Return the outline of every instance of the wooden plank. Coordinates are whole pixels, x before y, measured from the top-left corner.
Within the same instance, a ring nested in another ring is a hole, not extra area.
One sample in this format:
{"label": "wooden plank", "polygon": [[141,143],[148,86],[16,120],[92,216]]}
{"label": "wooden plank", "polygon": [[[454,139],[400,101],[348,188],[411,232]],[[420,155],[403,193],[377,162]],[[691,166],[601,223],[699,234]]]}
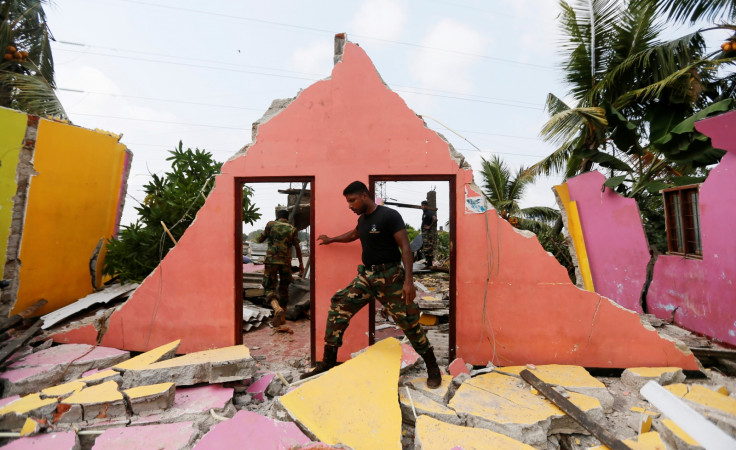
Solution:
{"label": "wooden plank", "polygon": [[0,333],[16,327],[22,323],[24,319],[31,317],[37,311],[47,304],[47,300],[43,299],[39,299],[27,308],[18,314],[14,315],[7,319],[3,321],[0,325]]}
{"label": "wooden plank", "polygon": [[43,323],[42,320],[36,320],[33,325],[16,338],[0,349],[0,364],[4,363],[9,357],[19,349],[28,343],[32,337],[39,332]]}
{"label": "wooden plank", "polygon": [[552,386],[544,382],[527,369],[520,372],[520,377],[540,392],[553,403],[587,430],[602,443],[613,450],[630,450],[630,448],[620,440],[614,437],[598,423],[592,421],[584,412],[563,396],[552,388]]}
{"label": "wooden plank", "polygon": [[712,348],[690,347],[690,349],[696,357],[711,357],[727,359],[732,360],[736,360],[736,350],[725,349],[719,348]]}

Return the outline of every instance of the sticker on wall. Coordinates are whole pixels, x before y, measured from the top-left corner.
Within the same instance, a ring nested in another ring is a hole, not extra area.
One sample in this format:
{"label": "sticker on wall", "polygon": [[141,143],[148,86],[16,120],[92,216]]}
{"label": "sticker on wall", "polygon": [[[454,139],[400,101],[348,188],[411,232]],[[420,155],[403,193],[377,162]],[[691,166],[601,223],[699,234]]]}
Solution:
{"label": "sticker on wall", "polygon": [[468,185],[465,188],[465,214],[481,214],[486,212],[487,210],[492,209],[489,205],[485,197],[483,195],[470,197],[468,195]]}

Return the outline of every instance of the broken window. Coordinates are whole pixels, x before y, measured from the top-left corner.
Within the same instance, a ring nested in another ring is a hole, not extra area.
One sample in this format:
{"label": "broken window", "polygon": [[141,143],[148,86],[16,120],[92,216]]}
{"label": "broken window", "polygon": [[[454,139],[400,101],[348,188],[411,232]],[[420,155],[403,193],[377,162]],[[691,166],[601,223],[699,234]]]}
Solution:
{"label": "broken window", "polygon": [[698,258],[702,258],[702,246],[700,228],[699,208],[698,201],[699,185],[689,185],[670,189],[663,190],[668,248],[668,253]]}

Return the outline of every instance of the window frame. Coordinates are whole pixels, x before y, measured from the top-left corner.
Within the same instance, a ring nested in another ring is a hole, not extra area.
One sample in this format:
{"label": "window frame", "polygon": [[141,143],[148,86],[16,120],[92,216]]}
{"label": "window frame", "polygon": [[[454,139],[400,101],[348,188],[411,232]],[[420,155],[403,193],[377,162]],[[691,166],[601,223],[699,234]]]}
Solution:
{"label": "window frame", "polygon": [[[702,244],[699,193],[702,184],[698,183],[659,190],[663,197],[663,201],[668,250],[666,254],[680,256],[692,259],[702,259]],[[695,197],[691,196],[694,192]]]}

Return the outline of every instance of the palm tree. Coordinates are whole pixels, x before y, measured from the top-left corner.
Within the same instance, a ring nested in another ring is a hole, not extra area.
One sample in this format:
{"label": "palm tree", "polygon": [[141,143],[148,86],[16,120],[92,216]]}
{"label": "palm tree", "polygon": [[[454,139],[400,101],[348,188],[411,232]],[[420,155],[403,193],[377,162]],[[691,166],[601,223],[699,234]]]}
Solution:
{"label": "palm tree", "polygon": [[0,3],[0,48],[4,51],[3,58],[0,62],[0,106],[21,110],[28,113],[45,116],[55,116],[66,119],[66,114],[55,93],[54,68],[50,45],[51,35],[47,25],[43,6],[48,0],[6,0]]}
{"label": "palm tree", "polygon": [[701,20],[714,21],[720,18],[725,18],[732,22],[736,21],[736,3],[732,0],[646,0],[649,2],[657,4],[661,10],[667,13],[669,18],[676,21],[686,22],[689,21],[693,23]]}

